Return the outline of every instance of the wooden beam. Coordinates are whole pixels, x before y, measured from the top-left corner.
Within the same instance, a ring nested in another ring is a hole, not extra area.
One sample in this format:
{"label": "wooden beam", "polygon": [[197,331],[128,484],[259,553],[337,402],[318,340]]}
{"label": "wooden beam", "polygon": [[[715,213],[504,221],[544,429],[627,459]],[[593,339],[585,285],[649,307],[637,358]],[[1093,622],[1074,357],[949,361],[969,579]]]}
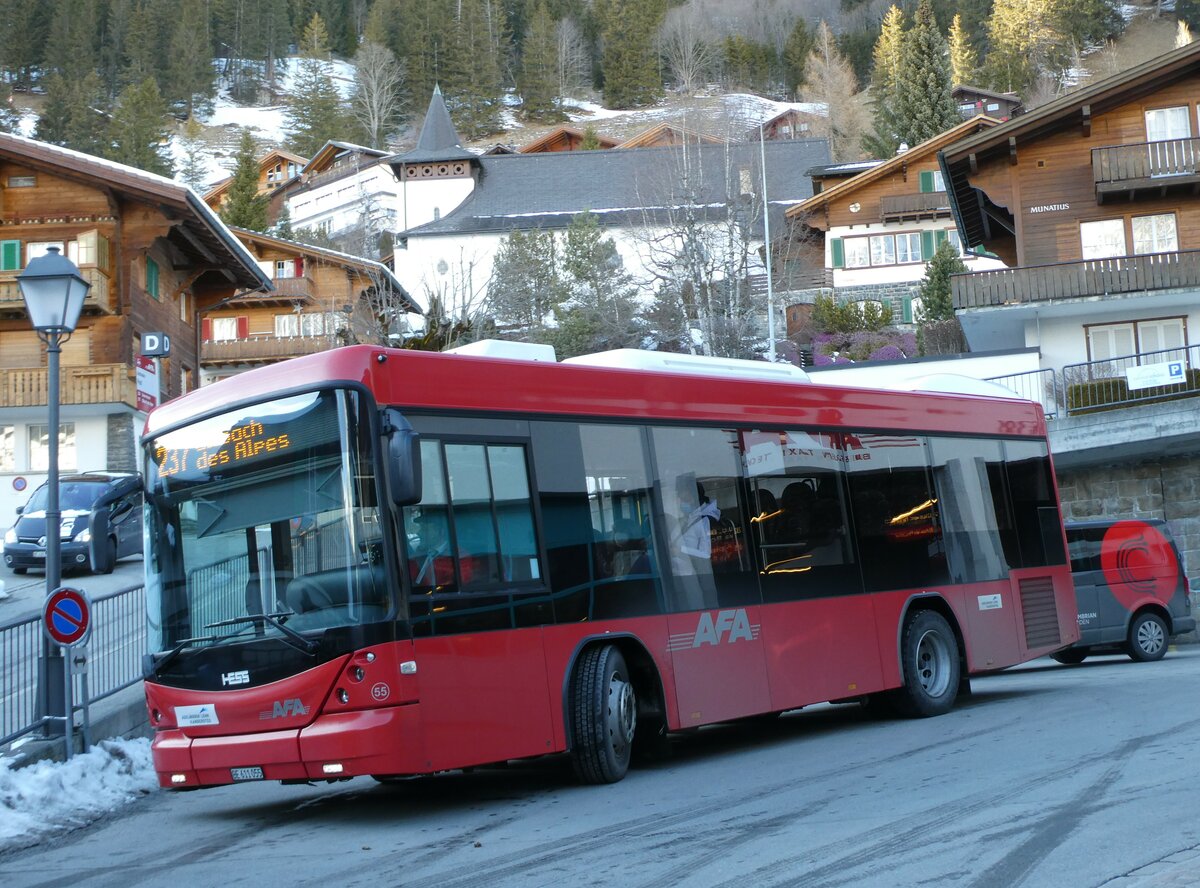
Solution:
{"label": "wooden beam", "polygon": [[1017,155],[1017,145],[1015,136],[1011,136],[1008,138],[1009,160],[1010,165],[1017,165],[1018,160]]}
{"label": "wooden beam", "polygon": [[1091,133],[1092,123],[1091,104],[1084,104],[1082,107],[1082,133],[1085,138],[1090,137]]}
{"label": "wooden beam", "polygon": [[974,174],[978,172],[978,162],[976,153],[971,153],[968,158],[969,173]]}
{"label": "wooden beam", "polygon": [[180,222],[173,226],[176,231],[198,252],[203,256],[205,260],[214,265],[218,264],[217,258],[199,238],[187,228],[186,224]]}

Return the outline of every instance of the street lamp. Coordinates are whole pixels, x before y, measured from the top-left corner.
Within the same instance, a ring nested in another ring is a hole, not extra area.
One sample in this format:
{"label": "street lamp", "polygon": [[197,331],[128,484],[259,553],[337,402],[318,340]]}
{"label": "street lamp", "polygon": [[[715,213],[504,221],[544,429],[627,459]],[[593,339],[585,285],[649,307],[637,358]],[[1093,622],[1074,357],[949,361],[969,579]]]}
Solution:
{"label": "street lamp", "polygon": [[[50,247],[46,254],[32,260],[17,280],[32,326],[47,348],[48,380],[48,458],[46,527],[46,593],[47,597],[59,586],[61,579],[61,515],[59,507],[59,359],[62,343],[70,337],[76,327],[83,303],[90,286],[74,263],[60,254],[58,247]],[[43,717],[72,717],[72,713],[66,712],[66,698],[56,698],[64,686],[64,655],[44,636],[39,676],[39,711]]]}

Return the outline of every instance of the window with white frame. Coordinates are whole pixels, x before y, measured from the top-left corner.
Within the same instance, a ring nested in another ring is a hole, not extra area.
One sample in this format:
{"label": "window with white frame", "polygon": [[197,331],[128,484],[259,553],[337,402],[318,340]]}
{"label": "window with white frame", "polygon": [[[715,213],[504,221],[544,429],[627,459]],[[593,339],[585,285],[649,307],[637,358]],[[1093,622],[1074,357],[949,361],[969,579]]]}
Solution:
{"label": "window with white frame", "polygon": [[0,425],[0,471],[11,472],[15,470],[15,427],[11,425]]}
{"label": "window with white frame", "polygon": [[213,341],[229,341],[238,339],[238,317],[217,317],[211,319],[211,331]]}
{"label": "window with white frame", "polygon": [[870,236],[870,265],[890,265],[896,263],[895,238],[891,235]]}
{"label": "window with white frame", "polygon": [[1139,362],[1134,355],[1149,355],[1144,362],[1153,363],[1181,358],[1187,342],[1185,318],[1181,317],[1169,317],[1109,324],[1087,326],[1088,351],[1091,361],[1115,361],[1122,368]]}
{"label": "window with white frame", "polygon": [[32,260],[47,254],[51,248],[57,249],[61,255],[65,255],[64,246],[64,242],[60,241],[52,242],[30,242],[26,244],[26,265]]}
{"label": "window with white frame", "polygon": [[1124,218],[1080,223],[1082,258],[1086,260],[1122,256],[1126,254],[1125,226]]}
{"label": "window with white frame", "polygon": [[1178,242],[1176,217],[1173,213],[1146,216],[1132,217],[1132,230],[1135,254],[1174,252],[1178,250]]}
{"label": "window with white frame", "polygon": [[1155,356],[1151,362],[1181,359],[1183,357],[1182,348],[1185,344],[1185,332],[1184,319],[1180,317],[1157,319],[1137,322],[1136,327],[1138,353],[1157,352],[1168,352]]}
{"label": "window with white frame", "polygon": [[955,250],[958,255],[963,255],[962,243],[957,229],[955,228],[945,230],[946,238]]}
{"label": "window with white frame", "polygon": [[849,238],[844,241],[845,257],[845,264],[846,268],[859,267],[867,267],[871,264],[870,259],[870,250],[868,238]]}
{"label": "window with white frame", "polygon": [[274,332],[276,337],[283,338],[294,337],[298,335],[299,329],[298,314],[294,313],[280,314],[274,316]]}
{"label": "window with white frame", "polygon": [[288,259],[286,260],[276,260],[274,264],[274,279],[286,279],[296,277],[296,264],[294,259]]}
{"label": "window with white frame", "polygon": [[[32,424],[28,427],[29,443],[29,472],[47,471],[49,466],[49,426],[45,424]],[[74,422],[60,422],[58,440],[59,452],[59,469],[76,470],[77,464],[75,426]]]}
{"label": "window with white frame", "polygon": [[304,313],[299,315],[301,336],[322,336],[326,331],[326,317],[324,313]]}
{"label": "window with white frame", "polygon": [[920,262],[922,257],[921,252],[921,236],[919,231],[896,235],[896,263],[907,263]]}
{"label": "window with white frame", "polygon": [[1187,138],[1191,136],[1189,107],[1185,105],[1174,107],[1149,110],[1145,112],[1147,140],[1151,142]]}

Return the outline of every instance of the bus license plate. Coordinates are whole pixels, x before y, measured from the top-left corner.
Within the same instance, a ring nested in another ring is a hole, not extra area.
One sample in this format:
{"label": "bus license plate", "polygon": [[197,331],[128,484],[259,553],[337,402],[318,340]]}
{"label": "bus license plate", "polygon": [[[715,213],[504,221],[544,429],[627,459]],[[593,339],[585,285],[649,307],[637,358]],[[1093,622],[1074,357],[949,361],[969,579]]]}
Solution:
{"label": "bus license plate", "polygon": [[262,767],[244,767],[242,768],[232,768],[231,771],[232,780],[236,782],[261,780],[265,778]]}

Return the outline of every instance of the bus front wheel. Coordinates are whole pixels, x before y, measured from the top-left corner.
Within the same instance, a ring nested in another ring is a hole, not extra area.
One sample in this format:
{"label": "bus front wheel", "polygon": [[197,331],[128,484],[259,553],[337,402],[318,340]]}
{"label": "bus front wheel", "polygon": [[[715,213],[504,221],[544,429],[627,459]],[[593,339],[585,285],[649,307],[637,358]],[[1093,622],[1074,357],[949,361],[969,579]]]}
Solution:
{"label": "bus front wheel", "polygon": [[940,715],[950,710],[956,699],[960,681],[960,662],[957,643],[954,633],[946,619],[934,610],[920,610],[909,615],[905,623],[901,648],[904,684],[896,691],[893,701],[902,714],[914,717],[924,717]]}
{"label": "bus front wheel", "polygon": [[581,654],[573,675],[569,717],[573,738],[571,757],[575,773],[582,782],[591,784],[612,783],[622,779],[628,769],[637,722],[637,699],[624,658],[613,644],[591,647]]}

